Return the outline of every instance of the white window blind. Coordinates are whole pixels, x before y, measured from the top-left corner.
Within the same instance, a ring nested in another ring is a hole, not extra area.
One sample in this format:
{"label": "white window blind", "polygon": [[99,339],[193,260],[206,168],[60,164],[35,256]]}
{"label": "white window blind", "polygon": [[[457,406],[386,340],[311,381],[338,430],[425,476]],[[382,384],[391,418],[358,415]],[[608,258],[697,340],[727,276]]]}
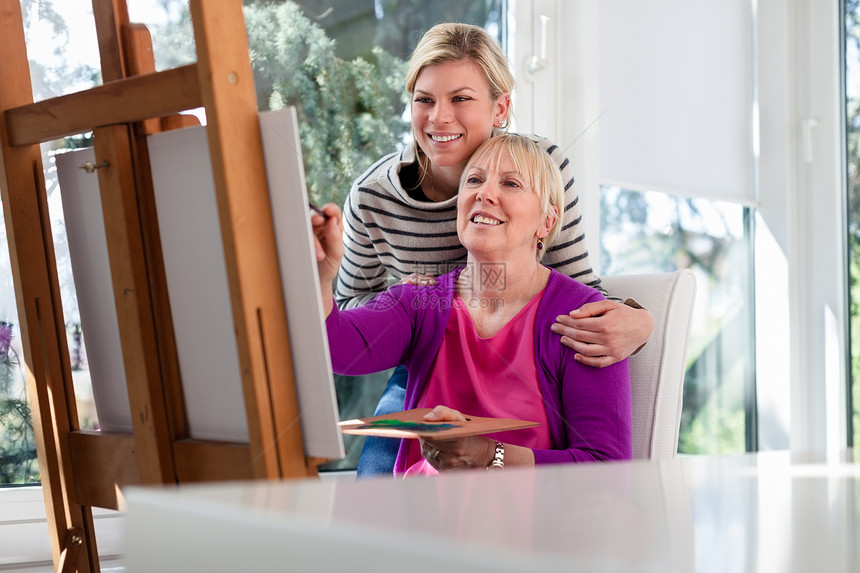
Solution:
{"label": "white window blind", "polygon": [[753,109],[753,37],[751,0],[601,0],[599,13],[600,153],[600,183],[653,191],[754,204]]}

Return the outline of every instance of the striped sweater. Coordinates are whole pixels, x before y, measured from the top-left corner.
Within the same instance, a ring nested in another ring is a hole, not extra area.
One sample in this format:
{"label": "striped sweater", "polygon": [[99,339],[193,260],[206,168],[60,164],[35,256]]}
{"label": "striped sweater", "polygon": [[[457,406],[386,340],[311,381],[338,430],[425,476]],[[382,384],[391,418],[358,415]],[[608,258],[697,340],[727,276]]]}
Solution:
{"label": "striped sweater", "polygon": [[[416,200],[403,188],[400,177],[401,170],[416,162],[414,147],[409,145],[403,151],[385,156],[368,169],[353,185],[344,205],[344,240],[345,252],[336,283],[335,295],[339,308],[344,309],[362,305],[379,293],[411,273],[441,275],[465,264],[466,250],[459,241],[456,228],[457,210],[457,196],[439,203]],[[565,186],[565,208],[560,230],[544,256],[542,263],[587,285],[600,289],[600,281],[590,266],[579,204],[570,163],[560,148],[542,137],[529,136],[554,159],[560,168]]]}

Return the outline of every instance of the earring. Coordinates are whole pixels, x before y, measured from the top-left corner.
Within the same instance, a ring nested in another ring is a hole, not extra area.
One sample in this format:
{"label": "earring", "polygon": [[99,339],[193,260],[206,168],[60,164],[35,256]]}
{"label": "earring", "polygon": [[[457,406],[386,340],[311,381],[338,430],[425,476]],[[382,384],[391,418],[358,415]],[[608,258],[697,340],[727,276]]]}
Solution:
{"label": "earring", "polygon": [[538,251],[542,250],[544,246],[543,240],[542,238],[538,238],[538,239],[536,247]]}

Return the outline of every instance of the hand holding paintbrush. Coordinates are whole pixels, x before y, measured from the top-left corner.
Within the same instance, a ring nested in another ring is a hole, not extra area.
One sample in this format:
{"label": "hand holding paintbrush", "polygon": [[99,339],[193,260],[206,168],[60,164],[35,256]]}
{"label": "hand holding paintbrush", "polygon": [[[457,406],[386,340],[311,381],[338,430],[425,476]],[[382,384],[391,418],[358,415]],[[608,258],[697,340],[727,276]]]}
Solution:
{"label": "hand holding paintbrush", "polygon": [[323,301],[324,314],[327,318],[333,306],[333,298],[332,283],[336,276],[344,253],[342,216],[339,208],[331,203],[325,205],[320,209],[309,203],[310,208],[312,209],[311,220],[315,252]]}

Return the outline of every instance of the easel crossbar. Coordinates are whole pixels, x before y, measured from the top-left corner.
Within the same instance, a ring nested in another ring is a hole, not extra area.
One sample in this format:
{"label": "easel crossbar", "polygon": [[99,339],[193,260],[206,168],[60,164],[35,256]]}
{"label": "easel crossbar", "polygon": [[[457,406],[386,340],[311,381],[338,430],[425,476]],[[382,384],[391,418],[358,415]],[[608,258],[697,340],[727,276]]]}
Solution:
{"label": "easel crossbar", "polygon": [[94,128],[117,124],[132,123],[200,107],[203,105],[198,81],[197,64],[190,64],[183,67],[116,80],[90,89],[6,110],[5,115],[10,145],[17,146],[36,144],[90,131]]}

